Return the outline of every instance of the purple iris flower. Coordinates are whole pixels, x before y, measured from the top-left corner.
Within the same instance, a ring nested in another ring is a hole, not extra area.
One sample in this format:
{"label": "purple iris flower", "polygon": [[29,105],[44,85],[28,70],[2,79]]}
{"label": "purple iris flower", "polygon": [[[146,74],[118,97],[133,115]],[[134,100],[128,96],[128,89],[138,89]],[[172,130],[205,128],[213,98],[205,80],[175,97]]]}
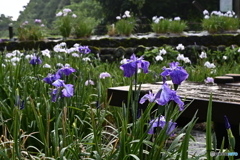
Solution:
{"label": "purple iris flower", "polygon": [[161,90],[155,95],[156,101],[157,104],[161,105],[165,105],[171,100],[175,101],[178,105],[179,106],[179,110],[182,111],[184,107],[183,108],[184,104],[180,98],[176,93],[177,92],[171,89],[170,88],[167,83],[164,83],[162,86]]}
{"label": "purple iris flower", "polygon": [[107,72],[102,72],[101,74],[100,72],[99,78],[101,79],[105,79],[107,77],[111,77],[111,75]]}
{"label": "purple iris flower", "polygon": [[51,94],[52,98],[52,102],[56,102],[57,100],[57,98],[60,92],[60,88],[56,88],[52,90]]}
{"label": "purple iris flower", "polygon": [[149,94],[146,94],[141,98],[139,103],[141,104],[145,103],[146,99],[147,100],[152,103],[152,101],[153,103],[155,99],[156,101],[155,95],[156,94],[154,94],[150,91],[149,90]]}
{"label": "purple iris flower", "polygon": [[161,90],[158,93],[154,94],[150,91],[149,90],[149,94],[146,94],[141,98],[139,103],[142,104],[147,100],[150,102],[155,102],[160,105],[166,105],[169,101],[174,100],[178,105],[180,109],[178,110],[182,111],[183,109],[184,104],[180,98],[176,93],[177,92],[169,88],[169,87],[165,82],[162,86]]}
{"label": "purple iris flower", "polygon": [[78,49],[80,53],[85,54],[87,54],[91,52],[91,51],[88,46],[80,46]]}
{"label": "purple iris flower", "polygon": [[214,79],[212,77],[208,77],[203,81],[206,83],[214,83]]}
{"label": "purple iris flower", "polygon": [[164,67],[163,69],[164,71],[159,75],[163,76],[163,80],[165,83],[166,79],[166,76],[170,76],[172,80],[173,83],[176,84],[180,85],[183,81],[187,79],[189,75],[188,74],[184,68],[179,66],[178,67],[179,63],[177,62],[173,62],[171,63],[170,64],[170,68],[168,68]]}
{"label": "purple iris flower", "polygon": [[144,73],[148,73],[148,68],[150,64],[148,61],[143,60],[143,56],[142,56],[139,58],[136,57],[135,54],[131,54],[133,55],[129,58],[131,59],[127,59],[125,64],[123,64],[119,67],[124,71],[124,76],[126,77],[130,77],[134,75],[140,68],[144,70],[143,71]]}
{"label": "purple iris flower", "polygon": [[75,69],[69,66],[66,66],[60,69],[54,74],[48,74],[48,76],[43,79],[46,83],[51,84],[55,81],[63,77],[61,76],[64,74],[67,76],[76,71]]}
{"label": "purple iris flower", "polygon": [[48,74],[48,76],[43,79],[46,83],[51,84],[58,79],[59,79],[62,77],[58,74]]}
{"label": "purple iris flower", "polygon": [[62,74],[65,74],[67,76],[76,71],[75,69],[69,66],[66,66],[58,70],[56,74],[59,74],[57,75],[62,76]]}
{"label": "purple iris flower", "polygon": [[40,64],[42,63],[42,61],[39,56],[34,55],[30,61],[28,62],[33,65]]}
{"label": "purple iris flower", "polygon": [[[57,80],[51,84],[56,87],[58,88],[53,89],[52,94],[51,92],[52,96],[52,102],[56,102],[58,95],[59,93],[61,97],[72,97],[73,95],[74,89],[72,84],[65,84],[63,80],[57,79],[59,80]],[[61,95],[60,93],[60,89],[62,93]]]}
{"label": "purple iris flower", "polygon": [[[165,124],[166,126],[166,121],[164,116],[161,115],[161,116],[155,119],[150,121],[149,123],[151,126],[148,132],[148,134],[154,134],[154,128],[158,127],[163,128],[164,128]],[[172,136],[174,135],[173,131],[176,127],[176,125],[177,123],[169,121],[168,124],[167,130],[166,131],[168,135]]]}
{"label": "purple iris flower", "polygon": [[226,129],[230,129],[231,127],[231,126],[226,115],[224,115],[225,127]]}

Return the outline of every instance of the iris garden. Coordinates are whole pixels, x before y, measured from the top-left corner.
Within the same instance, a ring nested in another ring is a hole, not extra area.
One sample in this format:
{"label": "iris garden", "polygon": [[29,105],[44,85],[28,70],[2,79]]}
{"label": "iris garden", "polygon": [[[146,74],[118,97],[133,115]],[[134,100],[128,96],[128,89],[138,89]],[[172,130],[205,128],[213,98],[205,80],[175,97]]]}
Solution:
{"label": "iris garden", "polygon": [[[184,128],[178,128],[176,121],[180,115],[188,106],[184,104],[184,100],[179,97],[177,93],[178,86],[185,81],[196,81],[204,83],[214,83],[213,77],[220,74],[239,72],[239,60],[233,57],[240,54],[239,48],[232,46],[217,55],[211,50],[193,53],[198,57],[195,63],[181,53],[185,50],[183,43],[173,47],[168,46],[158,47],[153,50],[147,50],[141,55],[134,53],[127,57],[123,57],[115,62],[111,63],[101,61],[100,55],[91,53],[91,49],[87,46],[82,46],[78,44],[69,47],[64,41],[55,46],[52,50],[2,51],[0,70],[0,129],[2,134],[0,140],[0,157],[6,159],[120,159],[185,159],[190,158],[199,159],[203,157],[211,158],[209,151],[202,154],[188,155],[189,140],[193,138],[190,133],[197,119],[193,112],[192,119]],[[109,106],[106,91],[108,87],[130,85],[130,95],[127,102],[123,102],[121,108]],[[163,85],[159,85],[159,92],[155,93],[150,92],[139,99],[140,88],[138,84],[158,82],[163,81]],[[229,149],[223,148],[224,152],[233,152],[235,146],[230,124],[225,116],[227,130],[231,140]],[[138,111],[138,104],[149,103],[145,111]],[[210,138],[206,145],[206,150],[212,150],[214,146]],[[167,145],[167,140],[174,136],[173,143]],[[167,84],[167,80],[172,80],[174,87]],[[211,131],[207,129],[207,137],[211,136]],[[209,103],[209,116],[211,113],[211,103]],[[209,119],[208,127],[212,125]],[[157,104],[157,110],[153,109]]]}

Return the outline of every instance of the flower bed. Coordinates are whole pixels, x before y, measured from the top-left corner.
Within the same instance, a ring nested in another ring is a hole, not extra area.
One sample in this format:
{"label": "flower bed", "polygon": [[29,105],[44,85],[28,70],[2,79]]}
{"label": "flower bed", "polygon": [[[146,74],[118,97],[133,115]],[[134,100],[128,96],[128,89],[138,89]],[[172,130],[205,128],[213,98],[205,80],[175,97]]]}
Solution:
{"label": "flower bed", "polygon": [[[53,46],[50,50],[46,49],[32,50],[15,50],[11,52],[6,50],[2,52],[0,71],[0,87],[1,129],[3,134],[0,145],[0,157],[16,159],[24,158],[80,159],[78,158],[122,159],[130,156],[140,159],[158,159],[162,157],[166,159],[179,157],[184,160],[188,155],[187,149],[189,144],[190,132],[196,121],[194,114],[193,118],[187,126],[175,135],[176,120],[186,107],[178,94],[176,85],[173,89],[165,83],[167,79],[172,79],[174,84],[180,85],[185,80],[203,82],[208,77],[212,77],[226,73],[239,71],[239,65],[238,47],[229,47],[223,52],[206,51],[202,53],[194,52],[198,58],[196,63],[191,63],[190,59],[181,53],[187,48],[182,43],[175,46],[161,46],[143,51],[141,55],[136,54],[123,58],[121,56],[112,63],[100,61],[100,55],[91,53],[88,46],[78,44],[73,41],[58,43],[50,42]],[[115,86],[130,85],[134,86],[131,92],[133,97],[129,96],[128,102],[124,102],[122,109],[110,107],[107,98],[106,88]],[[134,84],[158,82],[164,80],[164,85],[158,85],[163,90],[157,94],[148,93],[140,102],[138,98],[138,87]],[[207,135],[207,150],[211,150],[211,119],[211,112],[209,112]],[[137,109],[138,104],[150,100],[149,108],[143,112]],[[165,142],[173,135],[176,137],[173,143],[169,146],[165,146]],[[151,113],[151,108],[157,103],[160,109],[155,113]],[[204,153],[198,157],[206,156],[210,157],[210,153]],[[234,147],[231,142],[232,147],[226,151],[234,151]],[[120,55],[125,48],[119,48]],[[229,123],[226,131],[230,132]],[[20,45],[16,42],[9,45]],[[34,49],[35,43],[31,42]],[[164,60],[160,58],[156,56],[161,56]],[[131,108],[131,111],[126,108]]]}

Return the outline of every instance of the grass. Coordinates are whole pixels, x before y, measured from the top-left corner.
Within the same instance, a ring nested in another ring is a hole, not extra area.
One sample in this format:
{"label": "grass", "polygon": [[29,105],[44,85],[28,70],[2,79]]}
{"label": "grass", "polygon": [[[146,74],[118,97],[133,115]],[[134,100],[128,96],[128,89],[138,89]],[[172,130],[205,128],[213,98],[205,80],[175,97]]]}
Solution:
{"label": "grass", "polygon": [[151,27],[153,31],[153,32],[158,33],[168,33],[166,32],[175,33],[182,33],[187,27],[187,26],[186,22],[178,20],[161,19],[160,20],[156,22],[152,22]]}
{"label": "grass", "polygon": [[236,31],[239,27],[239,20],[238,18],[222,16],[212,16],[208,18],[210,19],[203,19],[202,21],[202,25],[203,29],[208,31],[210,33],[220,33],[224,31]]}

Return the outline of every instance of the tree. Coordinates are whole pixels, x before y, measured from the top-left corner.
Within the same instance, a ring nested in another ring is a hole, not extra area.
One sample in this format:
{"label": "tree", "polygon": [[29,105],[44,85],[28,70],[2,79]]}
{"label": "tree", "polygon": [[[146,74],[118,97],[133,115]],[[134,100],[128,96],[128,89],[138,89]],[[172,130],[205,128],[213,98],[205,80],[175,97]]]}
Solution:
{"label": "tree", "polygon": [[[45,25],[49,27],[54,27],[52,24],[56,17],[55,16],[56,12],[66,7],[70,7],[72,10],[77,12],[82,15],[93,17],[101,21],[102,25],[107,24],[111,24],[116,22],[116,16],[123,14],[127,9],[135,16],[139,18],[145,17],[145,20],[150,23],[153,16],[163,16],[166,18],[173,18],[177,16],[181,17],[181,19],[188,21],[196,22],[200,22],[203,17],[202,13],[198,11],[192,3],[193,0],[131,0],[31,0],[26,6],[24,10],[19,13],[21,13],[17,21],[17,25],[18,25],[27,20],[39,19],[43,20]],[[206,9],[210,11],[219,10],[219,0],[199,0],[199,3]]]}
{"label": "tree", "polygon": [[0,17],[0,37],[7,37],[8,35],[8,27],[10,23],[13,23],[12,18],[12,16],[6,16],[3,14],[1,14]]}
{"label": "tree", "polygon": [[[133,12],[138,16],[146,16],[150,21],[152,17],[156,15],[161,16],[163,16],[167,18],[173,18],[177,16],[178,16],[185,20],[190,21],[198,21],[203,18],[202,17],[202,13],[200,13],[192,3],[193,0],[156,0],[152,1],[148,0],[149,1],[143,0],[95,0],[99,2],[104,9],[104,13],[106,21],[113,22],[115,19],[115,17],[126,10],[129,10]],[[204,8],[212,11],[213,10],[218,10],[219,0],[211,0],[213,1],[205,0],[201,0],[201,2],[200,2]]]}

